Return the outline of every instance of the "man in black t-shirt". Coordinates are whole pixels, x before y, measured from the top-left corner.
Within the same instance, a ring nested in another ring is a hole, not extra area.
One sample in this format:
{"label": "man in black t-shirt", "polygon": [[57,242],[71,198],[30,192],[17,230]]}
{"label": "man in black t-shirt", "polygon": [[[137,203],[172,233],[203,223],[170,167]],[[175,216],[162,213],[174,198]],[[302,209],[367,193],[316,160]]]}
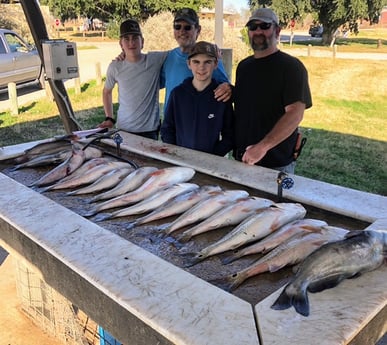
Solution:
{"label": "man in black t-shirt", "polygon": [[294,173],[295,162],[294,153],[297,141],[298,127],[303,118],[304,110],[312,106],[307,71],[300,60],[280,51],[277,47],[278,36],[281,30],[277,16],[271,9],[261,8],[254,11],[247,24],[249,40],[254,54],[246,58],[239,63],[236,72],[236,80],[234,92],[235,120],[235,144],[234,155],[236,159],[251,165],[258,165],[290,173]]}

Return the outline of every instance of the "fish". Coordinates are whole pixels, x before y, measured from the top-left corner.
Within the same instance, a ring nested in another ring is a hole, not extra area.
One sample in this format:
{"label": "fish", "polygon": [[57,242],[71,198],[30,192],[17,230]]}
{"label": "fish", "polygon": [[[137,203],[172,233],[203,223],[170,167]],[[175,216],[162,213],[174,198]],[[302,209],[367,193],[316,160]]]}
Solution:
{"label": "fish", "polygon": [[310,306],[308,296],[308,292],[314,293],[335,287],[344,280],[357,277],[366,272],[374,270],[381,266],[387,257],[387,230],[355,230],[348,232],[344,239],[338,241],[325,244],[310,254],[299,266],[298,270],[291,282],[287,284],[270,308],[277,310],[284,310],[293,306],[296,312],[305,317],[309,316],[310,312]]}
{"label": "fish", "polygon": [[168,235],[177,230],[189,225],[200,221],[205,219],[226,206],[235,201],[242,198],[246,198],[249,194],[243,190],[227,190],[225,191],[221,191],[211,197],[204,200],[190,209],[185,212],[181,215],[174,221],[165,228],[165,234]]}
{"label": "fish", "polygon": [[286,224],[274,232],[270,234],[263,239],[257,242],[242,249],[237,249],[230,255],[226,257],[221,260],[223,264],[228,264],[244,256],[260,253],[266,253],[279,245],[294,235],[301,232],[310,232],[317,231],[323,226],[329,225],[324,221],[316,219],[299,219]]}
{"label": "fish", "polygon": [[89,146],[81,149],[85,152],[85,161],[92,160],[90,159],[98,158],[103,156],[103,152],[99,149],[94,147]]}
{"label": "fish", "polygon": [[53,169],[52,169],[30,185],[30,187],[39,187],[51,184],[69,175],[82,165],[85,160],[86,156],[84,151],[81,148],[73,146],[72,155],[67,159]]}
{"label": "fish", "polygon": [[69,175],[61,179],[60,181],[63,182],[76,177],[83,175],[96,166],[99,165],[105,164],[109,162],[114,161],[111,157],[98,157],[86,161],[77,169]]}
{"label": "fish", "polygon": [[271,200],[253,196],[237,200],[235,203],[226,206],[195,226],[185,231],[177,237],[177,240],[183,243],[189,241],[192,237],[205,232],[228,226],[237,225],[252,214],[261,209],[268,207],[274,203]]}
{"label": "fish", "polygon": [[129,207],[121,209],[112,213],[108,214],[100,214],[101,217],[96,218],[97,221],[126,216],[140,214],[148,212],[160,206],[172,198],[185,192],[191,191],[200,187],[196,184],[190,183],[178,183],[160,191]]}
{"label": "fish", "polygon": [[66,149],[68,150],[63,150],[58,152],[50,153],[51,154],[41,155],[37,156],[30,159],[25,162],[15,165],[11,170],[11,171],[15,171],[21,169],[29,168],[33,168],[50,165],[57,165],[61,163],[67,159],[72,155],[72,149]]}
{"label": "fish", "polygon": [[107,189],[112,188],[115,186],[130,173],[133,171],[133,168],[129,166],[123,167],[111,170],[101,176],[96,180],[92,183],[84,187],[65,193],[68,195],[79,195],[99,192]]}
{"label": "fish", "polygon": [[56,183],[46,187],[41,190],[41,192],[64,189],[74,188],[88,184],[92,183],[102,176],[115,169],[120,168],[128,168],[132,169],[129,163],[118,161],[110,161],[106,163],[98,165],[89,170],[88,172],[70,179],[63,181],[61,180]]}
{"label": "fish", "polygon": [[19,154],[14,157],[4,159],[0,159],[2,164],[10,164],[15,165],[24,163],[39,156],[51,154],[60,152],[64,150],[72,150],[72,145],[71,140],[67,139],[56,139],[54,138],[47,141],[41,142],[26,150]]}
{"label": "fish", "polygon": [[240,286],[243,282],[249,278],[265,272],[275,272],[286,266],[297,264],[304,259],[315,250],[326,243],[341,240],[348,232],[348,230],[331,227],[319,227],[316,231],[310,232],[300,232],[295,234],[279,245],[271,251],[242,270],[227,277],[213,280],[212,282],[227,291],[231,291]]}
{"label": "fish", "polygon": [[150,213],[142,217],[138,218],[134,221],[128,224],[127,229],[131,229],[135,226],[161,219],[180,214],[185,212],[198,203],[216,194],[221,191],[221,187],[214,185],[205,185],[196,189],[182,194],[175,197],[171,199],[163,205],[157,208]]}
{"label": "fish", "polygon": [[171,167],[160,169],[150,174],[150,177],[139,187],[133,191],[108,200],[98,204],[85,215],[86,217],[91,216],[103,210],[129,205],[140,201],[159,191],[175,184],[189,181],[195,175],[195,170],[188,167],[179,167]]}
{"label": "fish", "polygon": [[113,188],[103,193],[97,195],[90,200],[90,202],[95,202],[97,201],[111,199],[118,196],[132,191],[139,187],[139,186],[145,182],[145,180],[149,178],[150,174],[158,170],[158,168],[149,166],[145,166],[139,168],[135,170],[127,176],[117,185]]}
{"label": "fish", "polygon": [[185,267],[189,267],[211,256],[230,250],[232,250],[241,246],[261,239],[278,229],[285,224],[297,219],[301,219],[305,216],[306,212],[305,208],[299,203],[276,203],[269,207],[252,215],[243,221],[230,232],[219,240],[196,253],[185,253],[183,255],[186,259]]}

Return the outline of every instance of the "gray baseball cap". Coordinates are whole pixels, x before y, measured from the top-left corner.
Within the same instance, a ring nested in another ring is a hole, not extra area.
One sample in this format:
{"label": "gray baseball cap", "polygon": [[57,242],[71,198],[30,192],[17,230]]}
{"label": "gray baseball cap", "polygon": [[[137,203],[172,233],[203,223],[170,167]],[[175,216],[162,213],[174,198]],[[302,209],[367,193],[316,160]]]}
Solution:
{"label": "gray baseball cap", "polygon": [[258,20],[267,23],[274,23],[279,26],[279,21],[277,16],[274,12],[274,11],[269,8],[259,8],[253,12],[246,25],[248,25],[251,21]]}

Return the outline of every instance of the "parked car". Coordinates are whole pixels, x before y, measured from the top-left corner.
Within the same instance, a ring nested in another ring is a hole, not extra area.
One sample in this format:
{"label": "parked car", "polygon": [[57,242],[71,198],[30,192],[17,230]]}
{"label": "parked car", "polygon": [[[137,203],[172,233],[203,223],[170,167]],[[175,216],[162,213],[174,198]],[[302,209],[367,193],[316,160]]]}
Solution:
{"label": "parked car", "polygon": [[24,39],[12,30],[4,29],[0,29],[0,90],[7,88],[8,83],[12,82],[16,83],[17,87],[27,84],[36,83],[40,88],[44,88],[44,78],[45,80],[44,69],[40,57],[36,48],[27,43]]}
{"label": "parked car", "polygon": [[309,30],[309,34],[313,37],[322,37],[323,31],[323,26],[321,25],[311,25]]}

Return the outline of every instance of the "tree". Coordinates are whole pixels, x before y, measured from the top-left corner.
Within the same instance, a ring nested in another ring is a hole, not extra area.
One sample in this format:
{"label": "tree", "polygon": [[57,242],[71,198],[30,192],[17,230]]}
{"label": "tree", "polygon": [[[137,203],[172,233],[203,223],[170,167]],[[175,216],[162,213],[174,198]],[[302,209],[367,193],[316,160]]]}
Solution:
{"label": "tree", "polygon": [[80,17],[98,18],[104,21],[115,21],[119,22],[125,18],[134,18],[141,21],[161,12],[166,11],[175,11],[180,8],[187,6],[197,10],[201,7],[214,7],[214,0],[179,0],[175,1],[171,0],[98,0],[94,1],[78,0],[41,0],[41,5],[48,5],[51,11],[59,18],[63,21],[67,19],[71,19]]}
{"label": "tree", "polygon": [[358,22],[363,19],[368,20],[371,24],[378,22],[382,8],[387,4],[387,0],[249,0],[249,5],[251,9],[262,7],[271,7],[278,15],[280,22],[283,26],[287,25],[290,19],[302,19],[306,13],[315,13],[318,22],[323,25],[324,30],[322,40],[324,44],[329,45],[333,40],[338,29],[342,27],[354,33],[358,33]]}

